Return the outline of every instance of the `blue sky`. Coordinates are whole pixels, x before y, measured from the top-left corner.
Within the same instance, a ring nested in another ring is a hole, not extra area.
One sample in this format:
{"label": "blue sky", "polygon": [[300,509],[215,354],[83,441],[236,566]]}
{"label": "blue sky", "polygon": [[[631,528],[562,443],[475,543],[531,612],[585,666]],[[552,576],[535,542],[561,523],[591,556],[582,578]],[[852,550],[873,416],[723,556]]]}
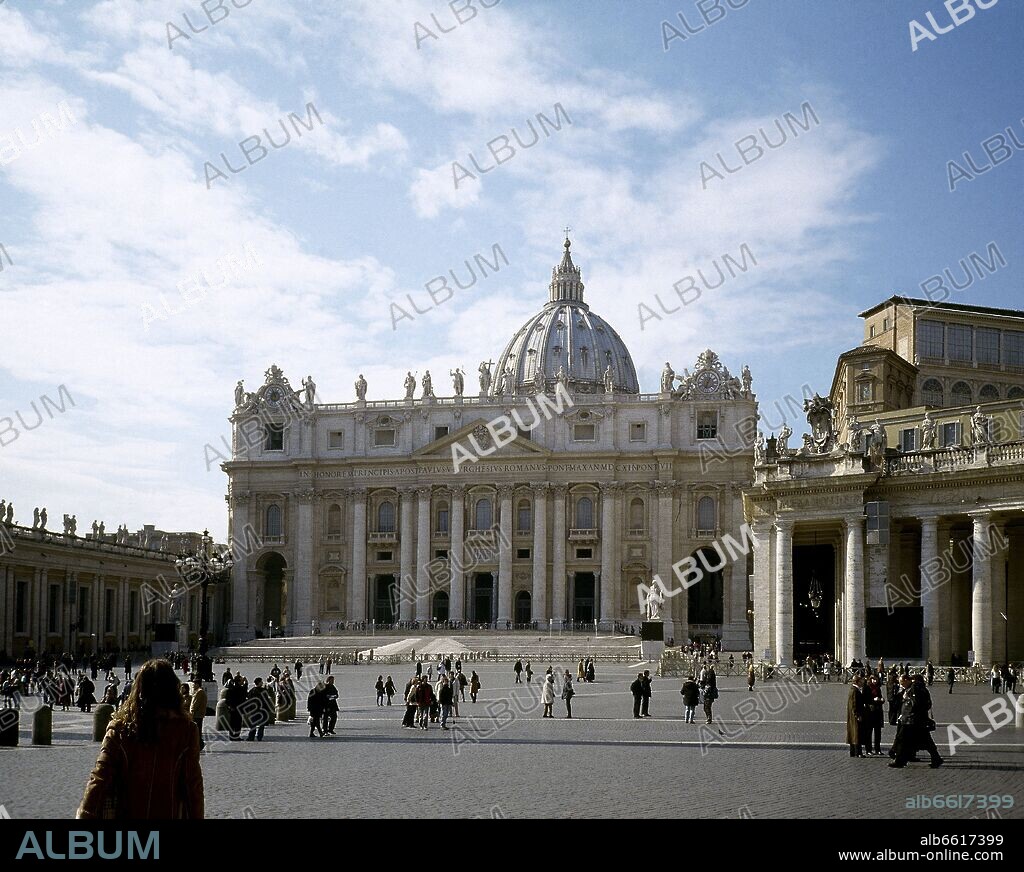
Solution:
{"label": "blue sky", "polygon": [[[861,342],[858,312],[896,292],[918,295],[921,281],[995,241],[1008,266],[955,296],[959,302],[1020,308],[1022,154],[949,191],[947,160],[986,161],[979,143],[1010,126],[1024,143],[1019,51],[1024,9],[1004,0],[912,51],[909,21],[951,23],[942,2],[754,0],[665,49],[662,21],[699,27],[701,14],[693,2],[502,2],[458,23],[449,3],[408,0],[226,4],[213,26],[194,2],[5,0],[0,11],[0,436],[0,497],[15,501],[22,523],[44,504],[55,528],[64,512],[117,525],[225,531],[225,476],[206,459],[226,434],[235,380],[254,390],[272,362],[296,385],[311,372],[322,403],[351,400],[356,375],[366,374],[370,399],[396,398],[406,369],[441,374],[497,357],[508,338],[542,303],[567,223],[592,307],[618,330],[634,355],[643,390],[653,390],[665,359],[680,371],[710,345],[735,373],[747,362],[765,407],[808,384],[825,393],[838,353]],[[734,173],[701,186],[700,161],[739,163],[735,142],[800,109],[807,102],[820,122]],[[498,244],[509,261],[498,272],[396,327],[390,304],[431,306],[424,284]],[[311,101],[323,122],[231,178],[206,183],[204,163],[244,165],[238,142],[296,113],[305,119]],[[556,103],[571,120],[514,155],[480,178],[453,184],[452,161],[493,165],[485,144],[516,129],[527,143],[539,112],[554,120]],[[737,261],[745,243],[759,263],[668,316],[656,304],[678,305],[672,285],[730,253]],[[61,384],[75,401],[29,432],[44,394],[56,402]],[[229,255],[241,263],[217,289],[187,284],[201,268],[216,282]],[[200,32],[168,41],[168,21],[187,32],[185,14]],[[63,102],[73,119],[45,128]],[[641,302],[662,316],[641,324]]]}

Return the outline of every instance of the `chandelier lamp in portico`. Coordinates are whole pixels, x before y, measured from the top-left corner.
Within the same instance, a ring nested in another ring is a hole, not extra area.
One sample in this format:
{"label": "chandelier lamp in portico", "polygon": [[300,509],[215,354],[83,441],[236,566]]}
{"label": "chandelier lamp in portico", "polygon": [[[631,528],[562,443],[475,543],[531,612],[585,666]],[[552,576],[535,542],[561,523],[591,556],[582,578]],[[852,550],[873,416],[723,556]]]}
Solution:
{"label": "chandelier lamp in portico", "polygon": [[[197,547],[193,551],[183,550],[175,561],[175,565],[181,577],[193,583],[198,580],[201,591],[199,652],[203,665],[209,668],[206,659],[208,647],[209,619],[208,585],[229,581],[234,561],[229,549],[220,554],[215,550],[213,540],[208,531],[204,530]],[[202,680],[212,680],[212,675],[201,675]]]}

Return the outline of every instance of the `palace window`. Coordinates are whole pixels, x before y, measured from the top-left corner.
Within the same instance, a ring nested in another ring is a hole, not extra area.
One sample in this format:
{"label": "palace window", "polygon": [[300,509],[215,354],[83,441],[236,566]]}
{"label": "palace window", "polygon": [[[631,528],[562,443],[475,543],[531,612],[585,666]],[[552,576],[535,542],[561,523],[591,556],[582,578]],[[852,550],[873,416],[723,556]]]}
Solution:
{"label": "palace window", "polygon": [[592,442],[596,440],[596,425],[592,424],[575,424],[573,430],[573,435],[574,441],[581,441]]}
{"label": "palace window", "polygon": [[328,509],[326,531],[328,536],[340,536],[342,533],[342,513],[340,505],[336,504],[332,504]]}
{"label": "palace window", "polygon": [[264,449],[267,451],[284,451],[284,425],[279,423],[269,423],[265,425],[265,432]]}
{"label": "palace window", "polygon": [[631,442],[646,442],[646,430],[647,426],[645,422],[635,422],[630,424],[630,429],[629,438]]}
{"label": "palace window", "polygon": [[969,361],[973,360],[972,335],[972,327],[965,325],[956,325],[952,324],[948,326],[949,358],[954,361]]}
{"label": "palace window", "polygon": [[697,506],[697,528],[698,534],[714,534],[717,525],[716,508],[715,499],[710,496],[704,496],[699,499]]}
{"label": "palace window", "polygon": [[344,431],[340,430],[328,432],[328,448],[332,450],[344,449]]}
{"label": "palace window", "polygon": [[474,529],[480,531],[490,530],[493,526],[492,515],[492,505],[490,500],[486,498],[481,498],[475,503],[474,518]]}
{"label": "palace window", "polygon": [[917,432],[916,428],[909,428],[900,430],[900,450],[903,452],[912,452],[916,450],[917,446]]}
{"label": "palace window", "polygon": [[282,518],[281,509],[277,504],[273,504],[267,507],[265,515],[265,535],[269,538],[280,538],[282,535]]}
{"label": "palace window", "polygon": [[962,426],[960,422],[943,423],[941,430],[942,442],[942,447],[956,447],[962,445]]}
{"label": "palace window", "polygon": [[1024,332],[1008,331],[1004,333],[1004,363],[1009,366],[1024,368]]}
{"label": "palace window", "polygon": [[630,501],[629,518],[629,526],[631,531],[636,532],[642,532],[645,528],[644,505],[642,498],[635,498]]}
{"label": "palace window", "polygon": [[531,507],[529,501],[525,500],[521,500],[518,504],[517,509],[517,531],[521,533],[525,533],[529,531],[531,527]]}
{"label": "palace window", "polygon": [[941,382],[935,379],[929,379],[922,385],[922,401],[925,405],[942,407],[944,400],[944,390]]}
{"label": "palace window", "polygon": [[977,328],[975,336],[977,363],[996,365],[1000,364],[1000,331],[992,328]]}
{"label": "palace window", "polygon": [[859,384],[858,387],[858,399],[861,401],[871,401],[873,398],[873,387],[872,383],[867,381]]}
{"label": "palace window", "polygon": [[378,519],[377,532],[384,533],[395,533],[395,507],[393,503],[389,501],[383,501],[378,508]]}
{"label": "palace window", "polygon": [[395,444],[396,431],[392,428],[386,428],[384,429],[376,429],[374,432],[374,447],[393,447]]}
{"label": "palace window", "polygon": [[577,501],[576,508],[576,529],[594,529],[594,524],[593,501],[587,497],[582,497]]}
{"label": "palace window", "polygon": [[993,384],[986,384],[980,389],[979,398],[982,402],[989,402],[998,401],[1000,398],[998,389]]}
{"label": "palace window", "polygon": [[921,357],[941,359],[945,357],[944,338],[944,326],[941,322],[927,321],[920,321],[917,326],[917,340],[918,352]]}
{"label": "palace window", "polygon": [[953,406],[958,406],[971,405],[973,396],[970,386],[966,383],[961,381],[954,384],[951,390],[951,402]]}
{"label": "palace window", "polygon": [[711,439],[717,437],[717,412],[713,411],[703,411],[698,413],[697,420],[697,439]]}
{"label": "palace window", "polygon": [[1009,389],[1007,396],[1008,399],[1020,399],[1024,398],[1024,387],[1014,386]]}

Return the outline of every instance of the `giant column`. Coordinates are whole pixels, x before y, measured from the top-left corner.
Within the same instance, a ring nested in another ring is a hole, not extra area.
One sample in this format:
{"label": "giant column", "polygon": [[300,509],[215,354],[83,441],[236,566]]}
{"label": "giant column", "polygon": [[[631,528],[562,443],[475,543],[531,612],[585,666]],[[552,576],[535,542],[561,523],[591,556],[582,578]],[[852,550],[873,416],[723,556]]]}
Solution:
{"label": "giant column", "polygon": [[567,489],[565,485],[554,485],[553,490],[553,533],[552,603],[551,617],[559,628],[566,617],[566,531],[565,518]]}
{"label": "giant column", "polygon": [[416,490],[417,497],[416,586],[415,596],[416,610],[416,620],[421,623],[427,622],[431,619],[430,608],[430,592],[432,580],[429,573],[430,555],[430,536],[431,488],[421,487]]}
{"label": "giant column", "polygon": [[532,613],[532,620],[539,623],[544,622],[547,616],[547,604],[546,599],[547,585],[546,574],[547,564],[547,495],[548,487],[545,483],[533,486],[533,522],[534,526],[533,537],[533,580],[531,601]]}
{"label": "giant column", "polygon": [[971,640],[975,658],[974,662],[985,667],[991,667],[993,657],[992,602],[992,565],[990,539],[992,528],[992,515],[990,511],[971,514],[973,522],[972,565],[972,583]]}
{"label": "giant column", "polygon": [[618,576],[616,569],[615,544],[615,506],[617,486],[614,482],[602,486],[601,561],[600,586],[600,622],[607,629],[611,629],[614,622],[615,610],[615,588]]}
{"label": "giant column", "polygon": [[293,621],[290,636],[305,636],[311,634],[312,620],[313,525],[312,514],[316,493],[311,488],[297,492],[296,561],[294,576],[294,596]]}
{"label": "giant column", "polygon": [[464,503],[465,487],[460,485],[450,487],[451,497],[449,524],[450,537],[449,560],[451,587],[449,597],[449,620],[460,622],[466,620],[465,608],[464,517]]}
{"label": "giant column", "polygon": [[400,567],[399,620],[404,623],[410,623],[415,619],[416,596],[416,581],[414,561],[414,531],[413,520],[414,516],[413,489],[406,487],[400,489]]}
{"label": "giant column", "polygon": [[774,647],[772,629],[772,616],[774,612],[771,586],[772,572],[772,552],[771,548],[772,522],[767,518],[757,518],[751,526],[754,539],[754,557],[753,574],[751,580],[751,596],[753,603],[753,653],[756,659],[762,659],[766,650],[771,651]]}
{"label": "giant column", "polygon": [[512,619],[512,542],[513,538],[512,507],[513,487],[506,485],[498,488],[500,504],[499,568],[498,585],[498,604],[497,621],[500,627]]}
{"label": "giant column", "polygon": [[366,556],[367,522],[367,493],[365,489],[357,489],[352,494],[353,519],[352,536],[352,549],[351,588],[350,595],[351,609],[348,620],[353,621],[366,621]]}
{"label": "giant column", "polygon": [[792,569],[793,530],[795,522],[779,518],[776,522],[776,533],[775,610],[776,614],[775,655],[776,662],[782,665],[792,665],[794,603]]}
{"label": "giant column", "polygon": [[[675,591],[679,586],[672,569],[673,561],[673,504],[675,488],[675,481],[655,481],[657,495],[656,528],[656,540],[657,558],[655,564],[655,573],[668,591]],[[676,631],[674,617],[677,607],[675,601],[686,598],[685,590],[681,595],[669,597],[663,605],[663,618],[665,641],[676,637]],[[641,620],[645,619],[647,615],[641,614]]]}
{"label": "giant column", "polygon": [[230,494],[229,503],[231,512],[230,525],[230,535],[233,543],[240,543],[241,547],[233,549],[232,554],[234,561],[231,576],[231,620],[228,626],[228,636],[231,641],[239,640],[244,641],[254,637],[254,629],[250,621],[249,608],[249,557],[248,538],[250,494],[246,492]]}
{"label": "giant column", "polygon": [[924,633],[924,658],[929,659],[936,663],[941,663],[940,629],[938,575],[941,563],[938,557],[938,516],[921,516],[920,598],[923,613]]}
{"label": "giant column", "polygon": [[845,651],[844,662],[849,663],[855,658],[866,659],[865,630],[866,616],[865,612],[863,515],[845,517],[846,537],[846,549],[844,599],[845,631]]}

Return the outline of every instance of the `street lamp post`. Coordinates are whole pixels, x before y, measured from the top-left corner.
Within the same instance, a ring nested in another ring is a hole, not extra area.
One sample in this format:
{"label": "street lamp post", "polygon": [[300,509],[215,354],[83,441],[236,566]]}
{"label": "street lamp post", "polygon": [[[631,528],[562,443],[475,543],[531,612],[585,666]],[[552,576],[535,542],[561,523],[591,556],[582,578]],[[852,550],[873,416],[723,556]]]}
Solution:
{"label": "street lamp post", "polygon": [[210,584],[216,584],[229,578],[233,564],[233,559],[229,549],[220,554],[214,550],[214,544],[208,530],[204,530],[198,547],[191,551],[184,549],[174,563],[179,573],[186,580],[186,587],[198,582],[201,590],[199,651],[199,676],[201,681],[213,681],[212,663],[208,657],[209,615],[208,590]]}

